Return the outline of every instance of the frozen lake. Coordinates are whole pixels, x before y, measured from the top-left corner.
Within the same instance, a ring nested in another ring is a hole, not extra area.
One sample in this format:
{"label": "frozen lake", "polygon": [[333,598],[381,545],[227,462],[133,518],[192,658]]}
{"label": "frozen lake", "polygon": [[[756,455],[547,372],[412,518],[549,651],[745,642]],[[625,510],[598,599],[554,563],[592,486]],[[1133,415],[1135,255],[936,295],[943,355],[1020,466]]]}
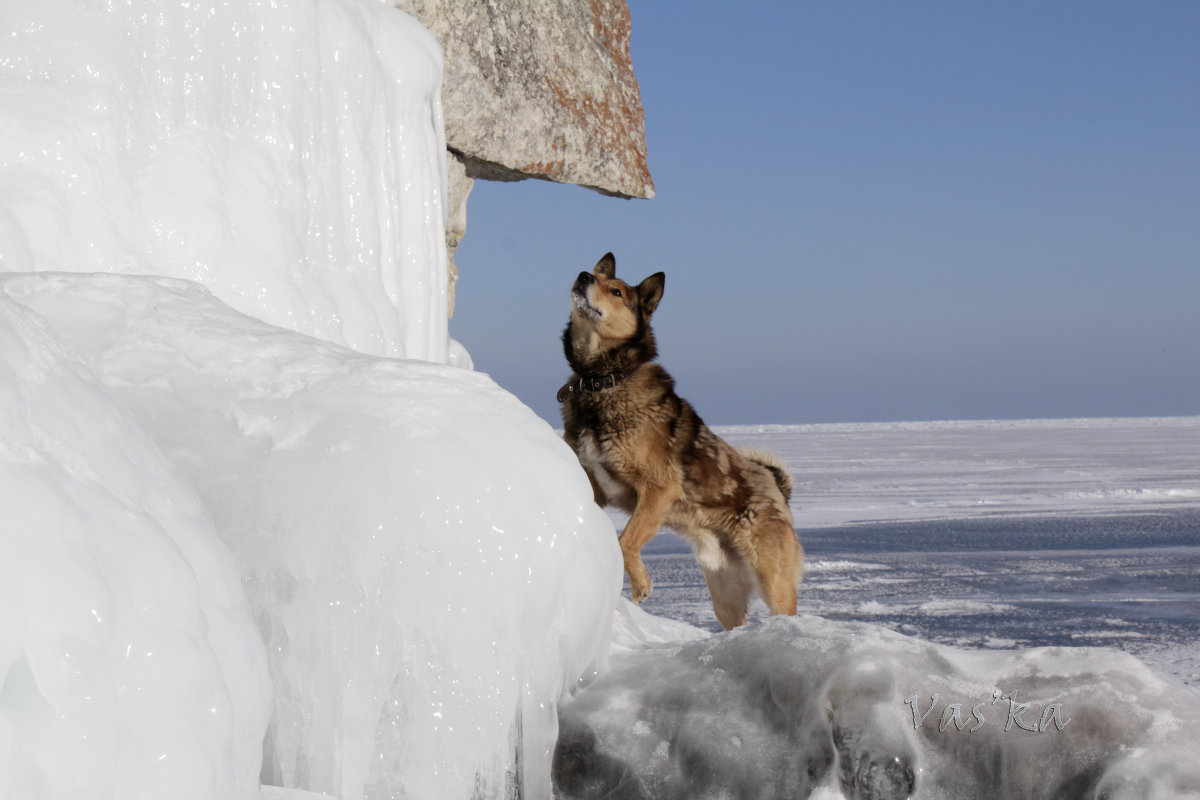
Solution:
{"label": "frozen lake", "polygon": [[[1200,418],[1192,418],[736,427],[718,429],[731,443],[772,449],[788,462],[795,480],[793,507],[808,566],[800,597],[800,613],[870,622],[941,643],[970,647],[1105,646],[1123,650],[1193,686],[1200,686]],[[650,613],[718,631],[702,576],[686,542],[670,534],[659,534],[644,551],[655,589],[643,608]],[[766,615],[757,600],[751,616]]]}

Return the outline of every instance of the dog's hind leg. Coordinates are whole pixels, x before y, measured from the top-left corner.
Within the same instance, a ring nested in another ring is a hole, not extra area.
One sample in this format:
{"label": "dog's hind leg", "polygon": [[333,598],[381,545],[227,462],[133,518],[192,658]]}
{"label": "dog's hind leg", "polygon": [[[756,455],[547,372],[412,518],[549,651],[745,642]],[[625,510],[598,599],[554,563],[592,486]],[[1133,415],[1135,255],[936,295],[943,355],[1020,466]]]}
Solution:
{"label": "dog's hind leg", "polygon": [[785,519],[768,518],[761,521],[755,544],[755,557],[752,565],[757,576],[763,598],[772,614],[796,615],[798,582],[802,572],[803,552],[791,526]]}
{"label": "dog's hind leg", "polygon": [[712,599],[714,611],[723,628],[729,630],[745,624],[750,596],[755,586],[754,573],[746,562],[738,556],[727,556],[721,565],[710,565],[702,562],[702,569]]}

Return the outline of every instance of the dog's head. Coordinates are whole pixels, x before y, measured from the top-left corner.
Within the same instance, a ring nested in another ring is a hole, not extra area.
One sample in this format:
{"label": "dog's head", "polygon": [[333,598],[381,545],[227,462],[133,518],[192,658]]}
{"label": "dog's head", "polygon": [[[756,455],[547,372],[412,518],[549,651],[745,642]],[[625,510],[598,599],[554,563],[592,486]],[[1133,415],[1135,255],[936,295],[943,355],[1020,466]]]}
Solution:
{"label": "dog's head", "polygon": [[664,272],[655,273],[634,287],[615,277],[615,257],[609,252],[596,265],[591,273],[581,272],[575,281],[571,293],[571,325],[578,334],[588,334],[596,339],[594,347],[609,347],[634,338],[644,330],[662,298],[665,281]]}

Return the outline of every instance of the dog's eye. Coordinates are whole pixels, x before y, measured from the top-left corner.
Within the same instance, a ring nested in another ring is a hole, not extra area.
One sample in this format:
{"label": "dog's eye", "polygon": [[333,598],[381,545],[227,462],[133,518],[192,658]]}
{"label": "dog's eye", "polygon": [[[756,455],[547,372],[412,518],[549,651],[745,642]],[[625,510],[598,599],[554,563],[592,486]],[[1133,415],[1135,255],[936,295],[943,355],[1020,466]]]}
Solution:
{"label": "dog's eye", "polygon": [[619,298],[622,297],[622,291],[618,288],[611,288],[610,291],[612,295]]}

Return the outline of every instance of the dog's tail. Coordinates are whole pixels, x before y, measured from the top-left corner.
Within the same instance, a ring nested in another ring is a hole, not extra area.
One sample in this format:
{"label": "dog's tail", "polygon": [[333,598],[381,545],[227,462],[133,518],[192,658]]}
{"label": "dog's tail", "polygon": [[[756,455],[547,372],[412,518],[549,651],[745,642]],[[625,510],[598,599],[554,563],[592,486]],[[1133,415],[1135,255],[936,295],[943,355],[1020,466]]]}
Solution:
{"label": "dog's tail", "polygon": [[773,476],[786,502],[790,502],[792,489],[792,480],[790,472],[787,466],[779,457],[772,453],[750,448],[739,448],[738,452],[749,460],[766,468]]}

